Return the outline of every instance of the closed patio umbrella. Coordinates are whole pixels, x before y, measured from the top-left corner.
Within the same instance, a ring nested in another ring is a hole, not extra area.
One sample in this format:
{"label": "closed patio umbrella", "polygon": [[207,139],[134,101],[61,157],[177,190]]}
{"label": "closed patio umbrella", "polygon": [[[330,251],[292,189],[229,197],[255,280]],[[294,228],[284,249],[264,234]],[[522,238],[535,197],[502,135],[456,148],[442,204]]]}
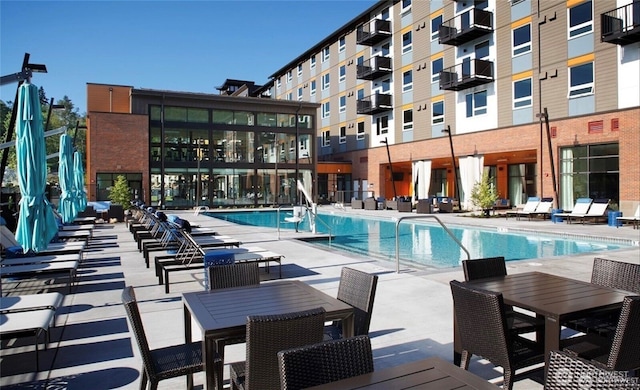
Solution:
{"label": "closed patio umbrella", "polygon": [[63,223],[69,223],[73,221],[77,215],[75,200],[73,165],[73,150],[71,138],[67,134],[63,134],[60,138],[59,163],[59,185],[61,190],[58,211],[62,217]]}
{"label": "closed patio umbrella", "polygon": [[50,204],[45,196],[47,168],[43,124],[39,98],[38,87],[27,82],[19,87],[16,129],[16,143],[17,169],[21,195],[19,218],[16,233],[16,239],[23,248],[24,252],[32,251],[36,252],[46,249],[50,241],[55,237],[58,227]]}
{"label": "closed patio umbrella", "polygon": [[84,211],[87,205],[87,198],[86,193],[84,189],[85,184],[84,175],[84,171],[82,161],[82,154],[78,151],[74,151],[74,185],[76,192],[76,196],[75,200],[76,204],[76,215],[81,212]]}

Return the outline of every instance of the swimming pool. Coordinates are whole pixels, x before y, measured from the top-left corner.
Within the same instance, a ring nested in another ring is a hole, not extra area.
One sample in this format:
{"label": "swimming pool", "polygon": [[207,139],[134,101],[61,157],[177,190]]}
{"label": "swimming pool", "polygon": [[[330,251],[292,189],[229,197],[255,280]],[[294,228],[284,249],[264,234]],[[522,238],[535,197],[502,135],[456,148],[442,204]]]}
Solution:
{"label": "swimming pool", "polygon": [[[504,256],[506,260],[519,260],[604,251],[622,248],[624,245],[598,241],[574,239],[540,234],[523,234],[455,225],[451,225],[447,227],[470,253],[471,258],[478,258]],[[331,227],[331,248],[355,252],[363,255],[395,261],[395,221],[370,217],[319,213],[318,218]],[[454,241],[441,226],[435,223],[415,220],[408,220],[400,224],[399,234],[400,260],[408,262],[413,262],[419,265],[437,268],[446,268],[460,266],[460,261],[467,258],[466,254]],[[267,227],[277,227],[277,210],[260,211],[220,212],[205,213],[212,217],[240,224]],[[290,212],[280,211],[280,229],[294,229],[293,224],[284,221],[285,217],[290,216]],[[328,233],[326,226],[322,223],[315,223],[318,233]],[[309,219],[305,218],[300,226],[301,230],[309,230]],[[315,244],[329,247],[328,240],[313,240]]]}

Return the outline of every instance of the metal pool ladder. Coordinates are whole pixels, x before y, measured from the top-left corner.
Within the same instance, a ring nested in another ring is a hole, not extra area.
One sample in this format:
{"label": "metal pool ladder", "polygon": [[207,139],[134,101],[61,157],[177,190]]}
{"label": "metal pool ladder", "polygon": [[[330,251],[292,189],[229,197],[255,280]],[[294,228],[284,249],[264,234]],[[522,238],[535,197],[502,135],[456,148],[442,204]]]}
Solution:
{"label": "metal pool ladder", "polygon": [[402,221],[408,219],[423,219],[428,218],[435,219],[447,233],[460,247],[467,255],[468,260],[471,259],[469,251],[463,245],[455,236],[444,224],[439,218],[434,215],[427,215],[421,216],[414,215],[410,216],[405,216],[397,218],[395,231],[396,243],[395,241],[396,264],[396,273],[400,273],[400,265],[399,232],[399,226]]}

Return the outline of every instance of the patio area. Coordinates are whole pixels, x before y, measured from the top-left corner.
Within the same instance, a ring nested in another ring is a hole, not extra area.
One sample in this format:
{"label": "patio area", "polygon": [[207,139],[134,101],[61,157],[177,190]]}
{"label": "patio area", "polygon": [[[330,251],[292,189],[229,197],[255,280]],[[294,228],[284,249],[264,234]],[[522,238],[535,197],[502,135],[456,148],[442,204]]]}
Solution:
{"label": "patio area", "polygon": [[[155,348],[184,342],[182,293],[203,289],[203,272],[181,272],[172,277],[171,293],[165,294],[152,269],[147,268],[132,236],[124,223],[97,225],[83,263],[78,271],[79,283],[68,293],[63,279],[44,285],[40,282],[12,282],[3,280],[2,296],[51,290],[65,294],[64,302],[58,311],[47,350],[40,350],[40,372],[35,372],[35,356],[32,337],[2,342],[0,386],[4,389],[36,388],[99,389],[138,388],[142,361],[121,302],[121,293],[125,286],[134,285],[150,347]],[[285,256],[282,262],[282,279],[298,279],[332,296],[336,295],[342,267],[347,266],[379,276],[370,332],[376,370],[435,356],[453,362],[453,308],[449,280],[465,280],[461,267],[445,271],[413,268],[402,265],[400,274],[395,272],[395,263],[376,260],[348,253],[323,250],[296,239],[311,235],[282,230],[279,239],[275,229],[237,225],[185,211],[166,211],[203,227],[211,227],[219,233],[239,240],[245,245],[256,245]],[[585,237],[601,237],[636,242],[631,248],[573,256],[507,262],[508,274],[537,271],[589,281],[593,258],[597,256],[640,264],[640,231],[628,226],[617,228],[601,224],[573,224],[494,218],[466,218],[459,214],[436,214],[447,226],[457,224],[500,227],[518,230],[568,234]],[[470,372],[497,384],[502,384],[502,373],[489,362],[474,358],[470,366]],[[538,369],[516,378],[514,389],[542,389],[542,370]],[[322,205],[339,213],[372,215],[391,218],[407,215],[393,210],[367,210],[337,209]],[[225,363],[244,360],[244,344],[226,347]],[[185,380],[181,377],[160,382],[160,389],[184,388]],[[195,388],[203,388],[204,373],[194,375]],[[277,278],[277,272],[266,273],[261,269],[262,281]],[[200,330],[194,327],[192,332],[196,340],[200,338]],[[229,368],[224,367],[225,382],[228,386]]]}

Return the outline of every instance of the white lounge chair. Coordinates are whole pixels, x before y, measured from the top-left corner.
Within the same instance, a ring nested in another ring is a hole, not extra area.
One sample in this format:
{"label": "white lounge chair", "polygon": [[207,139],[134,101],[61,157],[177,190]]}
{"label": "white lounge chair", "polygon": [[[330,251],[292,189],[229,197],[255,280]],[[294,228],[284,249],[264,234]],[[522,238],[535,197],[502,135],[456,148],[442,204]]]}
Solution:
{"label": "white lounge chair", "polygon": [[553,198],[541,198],[543,199],[539,202],[534,211],[529,212],[524,210],[519,211],[515,211],[511,214],[515,214],[517,220],[524,216],[528,217],[528,221],[535,217],[542,216],[544,220],[546,216],[550,216],[551,210],[553,206]]}
{"label": "white lounge chair", "polygon": [[640,224],[640,203],[637,207],[635,212],[633,216],[629,217],[625,217],[621,216],[616,218],[617,220],[618,221],[622,223],[627,222],[631,222],[633,226],[634,229],[638,229]]}
{"label": "white lounge chair", "polygon": [[557,218],[562,218],[567,219],[568,223],[570,223],[570,218],[576,216],[584,215],[588,212],[589,208],[593,202],[593,199],[589,198],[578,198],[575,203],[573,209],[569,212],[558,213],[554,215]]}
{"label": "white lounge chair", "polygon": [[607,219],[607,212],[609,204],[609,199],[603,200],[595,200],[590,206],[588,211],[584,214],[570,215],[568,218],[568,223],[571,223],[572,220],[580,220],[584,224],[585,219],[593,219],[594,222],[600,219]]}
{"label": "white lounge chair", "polygon": [[17,312],[0,313],[0,322],[2,325],[0,328],[0,338],[4,339],[27,336],[33,335],[35,338],[36,366],[36,371],[39,371],[38,342],[40,334],[45,333],[45,341],[44,346],[46,350],[49,339],[49,330],[54,318],[55,310],[51,309],[41,309],[35,310]]}
{"label": "white lounge chair", "polygon": [[68,273],[68,282],[69,292],[75,279],[76,273],[79,263],[78,261],[60,261],[62,262],[39,263],[35,263],[0,267],[0,278],[11,277],[36,277],[43,274]]}
{"label": "white lounge chair", "polygon": [[519,216],[525,214],[535,212],[537,208],[541,201],[539,197],[529,197],[523,208],[520,210],[508,210],[505,214],[506,220],[511,216],[516,216],[517,219],[519,219]]}

